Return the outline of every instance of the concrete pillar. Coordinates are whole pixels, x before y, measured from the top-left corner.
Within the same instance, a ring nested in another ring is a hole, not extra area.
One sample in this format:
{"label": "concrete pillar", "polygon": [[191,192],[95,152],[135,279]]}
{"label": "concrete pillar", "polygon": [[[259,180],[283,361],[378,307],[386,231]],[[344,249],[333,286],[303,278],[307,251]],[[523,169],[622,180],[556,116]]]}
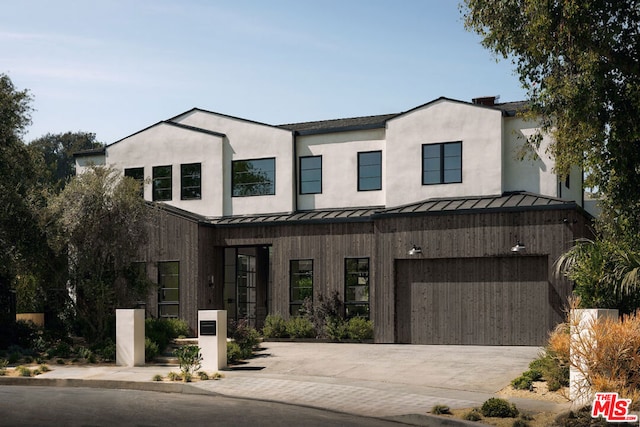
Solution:
{"label": "concrete pillar", "polygon": [[227,310],[198,310],[198,343],[202,357],[201,369],[205,371],[217,371],[227,366]]}
{"label": "concrete pillar", "polygon": [[145,364],[145,309],[116,309],[116,365],[121,366],[141,366]]}
{"label": "concrete pillar", "polygon": [[580,355],[585,353],[597,346],[597,342],[593,336],[593,325],[600,319],[609,318],[614,319],[618,319],[618,310],[614,309],[575,309],[570,312],[570,383],[570,397],[574,407],[578,408],[592,403],[594,395],[598,390],[591,390],[589,385],[583,373],[588,370],[586,362]]}

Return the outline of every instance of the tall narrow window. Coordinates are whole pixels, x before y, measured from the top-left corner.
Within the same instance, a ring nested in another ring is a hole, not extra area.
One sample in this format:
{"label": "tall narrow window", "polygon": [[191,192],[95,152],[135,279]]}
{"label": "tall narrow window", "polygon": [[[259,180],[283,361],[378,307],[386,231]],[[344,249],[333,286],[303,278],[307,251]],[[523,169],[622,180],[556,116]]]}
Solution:
{"label": "tall narrow window", "polygon": [[179,317],[179,290],[180,286],[179,271],[179,261],[171,261],[167,262],[158,262],[158,313],[159,317]]}
{"label": "tall narrow window", "polygon": [[382,151],[372,151],[370,152],[358,152],[358,191],[363,191],[382,190]]}
{"label": "tall narrow window", "polygon": [[454,142],[431,144],[426,144],[422,146],[422,154],[423,174],[422,181],[423,185],[435,184],[458,183],[462,182],[462,141]]}
{"label": "tall narrow window", "polygon": [[235,197],[269,195],[275,195],[275,158],[265,158],[267,159],[246,160],[232,161],[232,196]]}
{"label": "tall narrow window", "polygon": [[309,157],[300,157],[300,194],[317,194],[322,192],[322,156],[313,156]]}
{"label": "tall narrow window", "polygon": [[160,166],[153,167],[152,190],[153,201],[170,201],[172,198],[172,165]]}
{"label": "tall narrow window", "polygon": [[290,263],[290,314],[294,315],[298,315],[305,298],[313,298],[313,260],[292,260]]}
{"label": "tall narrow window", "polygon": [[369,277],[369,258],[347,258],[345,261],[345,305],[346,317],[349,318],[360,316],[369,319],[370,288]]}
{"label": "tall narrow window", "polygon": [[195,163],[191,164],[181,164],[181,200],[192,200],[201,199],[201,163]]}
{"label": "tall narrow window", "polygon": [[144,197],[144,167],[138,167],[134,168],[125,168],[124,173],[125,177],[130,177],[134,179],[139,182],[140,188],[140,193],[141,197]]}

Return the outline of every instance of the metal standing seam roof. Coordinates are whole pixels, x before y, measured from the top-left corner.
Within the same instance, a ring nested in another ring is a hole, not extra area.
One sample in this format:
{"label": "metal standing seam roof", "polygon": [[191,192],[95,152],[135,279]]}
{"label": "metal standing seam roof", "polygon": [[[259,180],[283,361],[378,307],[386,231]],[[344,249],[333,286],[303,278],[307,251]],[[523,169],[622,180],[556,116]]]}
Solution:
{"label": "metal standing seam roof", "polygon": [[367,222],[379,218],[387,218],[395,216],[492,212],[499,211],[515,211],[545,209],[571,209],[577,207],[576,202],[525,192],[513,192],[500,195],[467,197],[461,198],[444,198],[432,199],[392,208],[374,207],[305,211],[301,211],[290,213],[224,217],[202,219],[206,223],[215,226],[227,226],[301,224],[347,222]]}

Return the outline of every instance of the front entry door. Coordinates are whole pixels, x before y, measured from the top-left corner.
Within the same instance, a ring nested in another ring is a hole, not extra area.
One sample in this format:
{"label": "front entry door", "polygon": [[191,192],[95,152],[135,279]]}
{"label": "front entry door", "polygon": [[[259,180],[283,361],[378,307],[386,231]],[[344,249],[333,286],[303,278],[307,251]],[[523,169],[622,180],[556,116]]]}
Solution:
{"label": "front entry door", "polygon": [[264,251],[256,247],[241,247],[239,248],[225,248],[224,291],[224,306],[227,311],[229,319],[238,320],[247,320],[247,326],[258,328],[262,322],[258,317],[262,317],[261,302],[266,306],[266,288],[268,271],[264,271],[262,257]]}

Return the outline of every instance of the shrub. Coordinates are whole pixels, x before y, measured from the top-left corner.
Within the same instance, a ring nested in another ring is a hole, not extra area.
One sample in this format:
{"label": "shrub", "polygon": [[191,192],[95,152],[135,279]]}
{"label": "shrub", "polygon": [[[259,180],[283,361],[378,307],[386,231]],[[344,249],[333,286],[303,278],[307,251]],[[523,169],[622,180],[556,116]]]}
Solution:
{"label": "shrub", "polygon": [[168,373],[167,376],[170,381],[178,381],[182,379],[182,376],[178,373],[172,371]]}
{"label": "shrub", "polygon": [[93,348],[94,357],[89,360],[90,363],[95,363],[95,357],[96,355],[100,356],[103,360],[107,361],[111,361],[115,360],[116,356],[116,345],[114,341],[110,339],[107,339],[91,347]]}
{"label": "shrub", "polygon": [[347,328],[348,337],[353,340],[362,341],[374,338],[373,337],[373,325],[372,321],[365,319],[361,317],[353,317],[348,321]]}
{"label": "shrub", "polygon": [[40,364],[39,369],[40,372],[42,373],[49,372],[50,370],[50,368],[45,364]]}
{"label": "shrub", "polygon": [[17,367],[16,368],[17,373],[18,372],[20,376],[27,377],[31,377],[33,374],[33,372],[27,367],[21,365]]}
{"label": "shrub", "polygon": [[465,420],[472,421],[476,422],[482,419],[482,416],[478,408],[475,408],[470,411],[466,413],[463,417]]}
{"label": "shrub", "polygon": [[6,369],[8,365],[8,361],[5,359],[0,359],[0,376],[5,376],[6,374]]}
{"label": "shrub", "polygon": [[202,358],[199,347],[194,345],[189,345],[185,346],[181,346],[175,349],[174,352],[175,357],[178,358],[180,368],[185,382],[189,382],[192,374],[200,369]]}
{"label": "shrub", "polygon": [[149,318],[145,320],[145,336],[157,344],[159,351],[164,351],[172,339],[188,335],[190,332],[188,325],[185,320],[170,318]]}
{"label": "shrub", "polygon": [[152,381],[154,381],[158,382],[163,380],[163,379],[162,375],[158,374],[157,374],[153,376]]}
{"label": "shrub", "polygon": [[249,358],[253,353],[253,349],[260,345],[260,336],[255,328],[248,326],[248,322],[245,318],[236,323],[234,322],[230,322],[230,327],[228,328],[228,332],[231,338],[239,345],[241,352],[241,358]]}
{"label": "shrub", "polygon": [[491,398],[485,401],[481,407],[481,412],[484,417],[488,417],[511,418],[516,417],[519,413],[516,406],[505,400],[500,398]]}
{"label": "shrub", "polygon": [[528,421],[523,419],[517,419],[513,421],[512,427],[530,427],[530,425]]}
{"label": "shrub", "polygon": [[440,415],[451,414],[450,408],[449,406],[437,404],[436,406],[435,404],[431,410],[431,414]]}
{"label": "shrub", "polygon": [[328,322],[338,318],[342,319],[342,309],[343,305],[338,293],[336,290],[330,297],[325,299],[323,294],[318,294],[316,301],[314,301],[310,298],[305,298],[300,311],[303,317],[310,321],[317,337],[323,338],[327,336],[326,326]]}
{"label": "shrub", "polygon": [[522,374],[521,376],[513,380],[510,384],[516,389],[523,390],[527,390],[531,389],[533,382],[542,379],[542,373],[538,370],[534,369],[530,369]]}
{"label": "shrub", "polygon": [[227,363],[231,363],[236,362],[242,358],[242,352],[240,347],[236,342],[232,341],[227,343]]}
{"label": "shrub", "polygon": [[327,317],[324,328],[324,335],[332,341],[341,341],[344,339],[348,338],[348,329],[347,322],[343,318],[339,317]]}
{"label": "shrub", "polygon": [[217,380],[222,379],[220,378],[224,378],[224,375],[219,372],[215,372],[212,377],[212,379]]}
{"label": "shrub", "polygon": [[292,338],[312,338],[316,336],[316,334],[313,325],[310,320],[305,317],[298,316],[289,318],[287,321],[286,324],[286,330],[288,335]]}
{"label": "shrub", "polygon": [[[636,410],[640,396],[640,334],[640,312],[625,316],[621,319],[601,318],[592,325],[592,332],[588,334],[582,334],[575,344],[576,356],[575,361],[583,360],[583,364],[577,362],[575,367],[581,372],[593,390],[617,392],[623,397],[632,400],[636,406],[632,407]],[[591,338],[587,338],[590,334]]]}
{"label": "shrub", "polygon": [[206,372],[202,371],[197,372],[199,379],[204,381],[209,380],[209,376]]}
{"label": "shrub", "polygon": [[159,351],[158,345],[157,343],[152,341],[149,337],[145,337],[145,361],[147,362],[151,362],[157,355],[158,357]]}
{"label": "shrub", "polygon": [[263,336],[266,338],[283,338],[287,336],[286,323],[283,317],[279,314],[270,314],[267,315],[263,329]]}

